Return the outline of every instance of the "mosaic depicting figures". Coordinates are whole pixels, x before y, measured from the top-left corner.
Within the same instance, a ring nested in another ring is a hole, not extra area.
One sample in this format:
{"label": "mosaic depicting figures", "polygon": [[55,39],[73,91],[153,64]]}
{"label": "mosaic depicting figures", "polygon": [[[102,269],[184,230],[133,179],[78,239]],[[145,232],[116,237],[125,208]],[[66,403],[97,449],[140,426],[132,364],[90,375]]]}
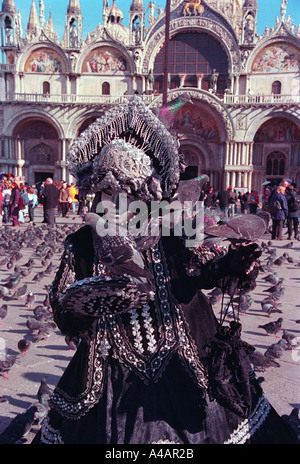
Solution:
{"label": "mosaic depicting figures", "polygon": [[283,118],[275,118],[262,125],[258,131],[255,136],[255,142],[275,142],[300,141],[300,131],[298,127],[292,122],[287,119]]}
{"label": "mosaic depicting figures", "polygon": [[83,72],[98,73],[104,73],[122,71],[127,71],[127,63],[125,58],[114,50],[106,48],[99,48],[92,51],[88,56],[83,65]]}
{"label": "mosaic depicting figures", "polygon": [[175,117],[174,122],[173,129],[180,133],[194,133],[199,136],[206,140],[210,140],[212,141],[219,140],[219,134],[218,127],[214,118],[207,111],[202,108],[197,107],[192,105],[184,105],[178,112]]}
{"label": "mosaic depicting figures", "polygon": [[252,69],[253,72],[277,72],[286,71],[297,72],[299,68],[300,56],[300,51],[295,47],[285,44],[275,44],[264,48],[262,52],[257,56],[253,64]]}
{"label": "mosaic depicting figures", "polygon": [[47,49],[39,49],[31,54],[27,61],[25,65],[25,72],[50,73],[61,73],[66,72],[65,64],[60,56],[54,51]]}

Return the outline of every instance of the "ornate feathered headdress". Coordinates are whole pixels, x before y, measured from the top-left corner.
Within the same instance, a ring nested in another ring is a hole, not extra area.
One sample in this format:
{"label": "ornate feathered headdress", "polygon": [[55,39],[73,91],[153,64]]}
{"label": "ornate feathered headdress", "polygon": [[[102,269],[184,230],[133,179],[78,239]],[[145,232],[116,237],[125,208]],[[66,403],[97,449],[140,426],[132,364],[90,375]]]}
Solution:
{"label": "ornate feathered headdress", "polygon": [[68,166],[72,175],[76,178],[78,188],[82,193],[97,192],[112,185],[115,189],[124,189],[144,200],[156,200],[169,197],[177,186],[180,178],[180,173],[184,171],[185,165],[178,151],[178,144],[162,123],[144,103],[141,98],[136,96],[125,103],[112,108],[88,127],[74,142],[68,154]]}

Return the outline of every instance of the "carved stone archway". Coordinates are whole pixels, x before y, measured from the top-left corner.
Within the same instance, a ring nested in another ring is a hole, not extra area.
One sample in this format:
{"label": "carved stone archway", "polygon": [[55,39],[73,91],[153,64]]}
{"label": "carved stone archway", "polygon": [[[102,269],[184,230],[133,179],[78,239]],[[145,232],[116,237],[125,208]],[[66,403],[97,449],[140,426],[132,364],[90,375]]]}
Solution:
{"label": "carved stone archway", "polygon": [[[240,53],[237,41],[233,35],[225,26],[209,18],[198,16],[194,16],[192,17],[180,17],[170,22],[170,38],[171,38],[179,33],[195,31],[196,32],[205,32],[212,35],[220,43],[227,55],[229,64],[228,69],[233,73],[239,73],[240,69]],[[142,64],[142,73],[147,75],[149,69],[153,69],[153,66],[156,55],[163,46],[165,38],[165,27],[161,27],[153,34],[145,48],[144,56]]]}

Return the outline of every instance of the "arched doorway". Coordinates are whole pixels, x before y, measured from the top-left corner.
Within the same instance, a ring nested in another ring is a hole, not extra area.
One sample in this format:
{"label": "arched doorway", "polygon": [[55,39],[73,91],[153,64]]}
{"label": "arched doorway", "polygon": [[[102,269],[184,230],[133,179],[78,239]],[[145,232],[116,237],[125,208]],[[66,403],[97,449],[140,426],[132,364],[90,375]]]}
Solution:
{"label": "arched doorway", "polygon": [[48,177],[53,177],[58,176],[57,163],[60,157],[60,143],[58,139],[58,132],[50,123],[42,119],[32,118],[28,118],[20,123],[14,130],[13,135],[16,139],[17,143],[17,151],[16,156],[18,160],[24,160],[23,176],[28,183],[32,184],[41,182]]}
{"label": "arched doorway", "polygon": [[300,180],[300,128],[293,120],[286,117],[279,116],[271,118],[261,125],[255,134],[254,138],[253,155],[253,165],[254,169],[252,179],[253,187],[262,194],[264,182],[268,180],[275,184],[279,184],[282,179],[286,178],[290,179],[298,185]]}
{"label": "arched doorway", "polygon": [[203,153],[191,145],[186,145],[182,147],[182,151],[184,155],[185,162],[187,165],[185,172],[180,176],[183,180],[197,177],[202,171],[205,166],[203,162],[204,157]]}

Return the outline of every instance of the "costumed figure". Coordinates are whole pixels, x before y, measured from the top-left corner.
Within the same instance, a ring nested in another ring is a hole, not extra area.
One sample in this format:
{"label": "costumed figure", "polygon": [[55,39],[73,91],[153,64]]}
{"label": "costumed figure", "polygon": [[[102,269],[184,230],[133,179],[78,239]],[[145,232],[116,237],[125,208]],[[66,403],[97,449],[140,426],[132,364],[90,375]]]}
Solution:
{"label": "costumed figure", "polygon": [[[100,207],[107,199],[116,206],[118,224],[134,220],[134,215],[121,214],[119,200],[121,193],[125,193],[130,200],[150,206],[151,202],[180,201],[190,192],[197,196],[208,179],[204,176],[190,182],[193,188],[179,182],[184,167],[177,142],[139,97],[134,97],[125,104],[111,109],[85,130],[75,142],[68,155],[69,168],[75,177],[80,194],[84,196],[88,192],[95,194],[92,209],[85,217],[85,224],[67,238],[62,260],[50,291],[54,319],[63,334],[77,341],[77,350],[51,396],[49,413],[33,443],[82,444],[152,444],[293,443],[297,440],[269,403],[253,375],[248,356],[254,349],[240,339],[241,325],[234,320],[228,328],[217,320],[207,299],[201,290],[218,286],[233,295],[240,287],[254,285],[258,270],[255,262],[261,251],[252,240],[260,233],[260,218],[251,217],[254,227],[244,227],[249,233],[226,251],[214,245],[219,225],[211,225],[209,244],[187,247],[187,233],[176,235],[172,220],[167,234],[159,221],[159,235],[135,235],[131,232],[127,235],[104,235],[100,230],[106,212]],[[151,208],[146,222],[147,228],[153,218]],[[227,225],[226,234],[233,229]],[[248,246],[238,246],[240,241]]]}

